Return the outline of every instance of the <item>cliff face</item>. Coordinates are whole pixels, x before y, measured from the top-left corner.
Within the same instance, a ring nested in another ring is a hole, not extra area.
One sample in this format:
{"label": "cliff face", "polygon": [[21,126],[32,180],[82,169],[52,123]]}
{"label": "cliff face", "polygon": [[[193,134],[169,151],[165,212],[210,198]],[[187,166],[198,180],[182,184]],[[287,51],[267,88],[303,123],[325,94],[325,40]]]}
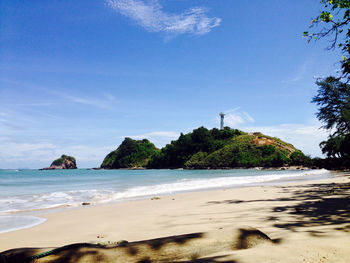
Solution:
{"label": "cliff face", "polygon": [[62,169],[77,169],[76,162],[75,158],[71,156],[63,155],[61,157],[55,160],[51,163],[50,167],[46,168],[43,168],[43,170],[47,170]]}

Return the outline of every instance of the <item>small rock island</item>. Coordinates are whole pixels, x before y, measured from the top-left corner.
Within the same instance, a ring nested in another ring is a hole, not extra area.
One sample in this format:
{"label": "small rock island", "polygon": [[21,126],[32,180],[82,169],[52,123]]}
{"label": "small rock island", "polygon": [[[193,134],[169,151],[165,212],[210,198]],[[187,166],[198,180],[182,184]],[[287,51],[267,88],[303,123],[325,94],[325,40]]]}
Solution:
{"label": "small rock island", "polygon": [[47,170],[66,169],[77,169],[76,163],[76,159],[74,157],[65,155],[62,155],[61,157],[55,160],[51,163],[50,167],[44,168],[40,170]]}

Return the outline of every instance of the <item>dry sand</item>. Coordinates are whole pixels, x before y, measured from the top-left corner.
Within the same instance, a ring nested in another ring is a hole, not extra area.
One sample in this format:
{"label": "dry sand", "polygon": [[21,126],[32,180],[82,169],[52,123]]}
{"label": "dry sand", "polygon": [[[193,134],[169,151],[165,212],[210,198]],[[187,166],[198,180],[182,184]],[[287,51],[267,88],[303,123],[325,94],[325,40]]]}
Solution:
{"label": "dry sand", "polygon": [[282,185],[239,188],[201,192],[188,193],[100,206],[82,206],[81,208],[45,214],[40,216],[48,219],[45,223],[31,228],[0,234],[0,251],[23,247],[57,247],[73,243],[83,242],[106,243],[121,240],[136,241],[199,232],[216,232],[229,231],[247,226],[259,229],[276,242],[272,244],[262,244],[249,249],[235,250],[214,251],[200,260],[185,262],[218,262],[237,263],[260,262],[350,262],[350,175],[343,175],[320,181],[304,181]]}

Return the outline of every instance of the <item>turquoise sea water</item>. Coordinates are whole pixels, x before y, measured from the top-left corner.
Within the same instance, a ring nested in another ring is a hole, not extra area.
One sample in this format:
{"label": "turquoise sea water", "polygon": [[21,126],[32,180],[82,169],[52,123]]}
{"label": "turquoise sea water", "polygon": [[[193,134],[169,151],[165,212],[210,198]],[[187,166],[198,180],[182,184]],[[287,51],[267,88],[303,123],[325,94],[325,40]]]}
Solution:
{"label": "turquoise sea water", "polygon": [[273,171],[250,169],[220,170],[93,170],[80,169],[76,170],[49,170],[45,171],[33,170],[0,170],[0,233],[33,226],[43,222],[43,219],[33,216],[35,211],[64,206],[77,207],[83,202],[88,202],[92,204],[100,204],[114,202],[119,202],[132,199],[145,198],[151,196],[219,188],[240,187],[250,185],[257,185],[297,180],[309,180],[326,178],[332,176],[327,170],[281,171]]}

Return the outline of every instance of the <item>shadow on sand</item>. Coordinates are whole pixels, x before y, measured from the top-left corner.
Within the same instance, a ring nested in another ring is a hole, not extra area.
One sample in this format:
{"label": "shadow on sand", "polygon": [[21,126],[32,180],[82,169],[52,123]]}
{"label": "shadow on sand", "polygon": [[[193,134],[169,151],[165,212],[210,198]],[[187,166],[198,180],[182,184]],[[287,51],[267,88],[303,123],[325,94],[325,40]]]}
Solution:
{"label": "shadow on sand", "polygon": [[[276,206],[272,209],[273,215],[266,219],[274,222],[273,226],[293,231],[298,231],[305,227],[310,227],[327,226],[335,230],[350,232],[350,183],[340,184],[342,183],[333,183],[329,184],[317,184],[287,187],[280,187],[283,192],[292,194],[286,198],[247,200],[249,201],[239,200],[229,200],[208,202],[207,205],[224,204],[235,204],[257,202],[286,202],[286,205]],[[309,230],[310,234],[314,235],[323,234],[323,231],[319,231]]]}
{"label": "shadow on sand", "polygon": [[[193,234],[181,235],[129,243],[124,241],[117,245],[111,246],[107,246],[84,243],[73,244],[55,249],[49,248],[24,248],[8,250],[0,254],[0,263],[15,263],[19,262],[23,263],[44,262],[58,263],[83,262],[124,262],[147,263],[179,262],[185,262],[214,263],[218,262],[237,263],[237,261],[230,260],[226,261],[220,256],[198,259],[199,255],[193,254],[191,260],[187,261],[181,260],[181,255],[167,255],[167,245],[179,247],[185,246],[190,240],[199,239],[203,237],[203,233],[191,233]],[[41,252],[43,255],[39,256]]]}

